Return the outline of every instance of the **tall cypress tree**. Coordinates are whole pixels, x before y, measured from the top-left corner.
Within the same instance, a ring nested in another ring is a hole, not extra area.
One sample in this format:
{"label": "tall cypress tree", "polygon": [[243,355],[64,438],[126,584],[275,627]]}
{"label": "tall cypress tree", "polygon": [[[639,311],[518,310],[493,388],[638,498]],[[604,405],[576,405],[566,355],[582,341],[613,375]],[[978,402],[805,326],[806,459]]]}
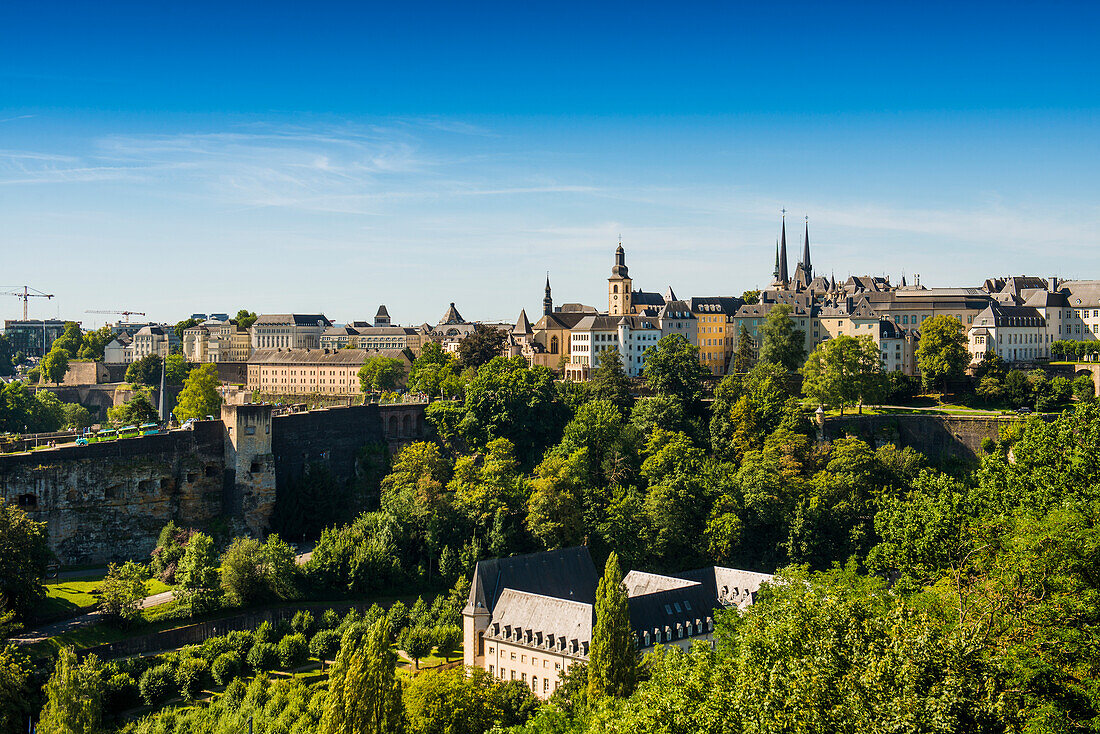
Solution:
{"label": "tall cypress tree", "polygon": [[401,685],[395,675],[396,655],[390,647],[391,627],[388,617],[384,616],[364,631],[362,623],[351,627],[344,634],[339,652],[331,670],[329,691],[319,731],[323,734],[403,734],[406,730],[406,719],[401,693]]}
{"label": "tall cypress tree", "polygon": [[588,696],[590,701],[595,701],[605,696],[628,697],[633,690],[636,679],[637,654],[635,648],[634,636],[631,630],[627,594],[620,565],[616,554],[612,552],[606,564],[604,574],[598,585],[595,604],[596,619],[593,629],[588,666]]}
{"label": "tall cypress tree", "polygon": [[624,411],[630,407],[631,400],[629,390],[630,382],[622,363],[622,358],[617,348],[606,348],[599,353],[599,365],[593,373],[590,384],[592,395],[595,399],[608,400]]}
{"label": "tall cypress tree", "polygon": [[733,358],[732,372],[740,374],[749,372],[753,365],[755,360],[754,349],[751,336],[744,322],[742,321],[739,328],[735,352]]}

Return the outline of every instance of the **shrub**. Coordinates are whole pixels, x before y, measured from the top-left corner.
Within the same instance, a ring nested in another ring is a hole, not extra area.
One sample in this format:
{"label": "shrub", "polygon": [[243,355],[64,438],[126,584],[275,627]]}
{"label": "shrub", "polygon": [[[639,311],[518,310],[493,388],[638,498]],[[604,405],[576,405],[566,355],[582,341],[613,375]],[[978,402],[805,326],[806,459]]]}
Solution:
{"label": "shrub", "polygon": [[142,698],[138,684],[130,674],[121,672],[113,675],[106,680],[104,692],[104,709],[113,712],[120,712],[140,705]]}
{"label": "shrub", "polygon": [[246,694],[247,688],[244,682],[241,678],[237,677],[228,685],[221,698],[227,706],[234,709],[240,705]]}
{"label": "shrub", "polygon": [[139,689],[141,697],[147,705],[154,705],[165,699],[175,688],[175,677],[172,668],[169,664],[160,664],[144,672],[139,681]]}
{"label": "shrub", "polygon": [[223,636],[211,637],[204,641],[198,648],[199,653],[211,666],[217,658],[233,649],[234,649],[227,634]]}
{"label": "shrub", "polygon": [[300,610],[293,617],[291,623],[291,627],[294,632],[309,637],[315,630],[315,622],[312,613],[307,610]]}
{"label": "shrub", "polygon": [[228,641],[231,650],[236,651],[242,660],[247,656],[252,647],[257,640],[252,632],[247,630],[235,630],[230,632],[225,636]]}
{"label": "shrub", "polygon": [[200,657],[188,657],[181,660],[176,669],[176,682],[179,687],[180,694],[188,700],[195,700],[202,690],[209,667],[205,660]]}
{"label": "shrub", "polygon": [[316,633],[310,641],[309,648],[312,655],[322,661],[333,658],[340,646],[340,636],[336,630],[330,629],[322,629]]}
{"label": "shrub", "polygon": [[275,645],[265,642],[258,642],[253,645],[247,656],[247,663],[254,671],[259,672],[274,669],[278,664],[278,654]]}
{"label": "shrub", "polygon": [[996,445],[992,438],[988,437],[984,437],[981,442],[981,448],[983,452],[988,454],[993,453]]}
{"label": "shrub", "polygon": [[234,650],[219,655],[215,660],[211,668],[212,675],[215,681],[220,685],[226,685],[239,675],[243,666],[243,662],[239,653]]}
{"label": "shrub", "polygon": [[321,615],[319,626],[324,629],[336,629],[340,623],[340,617],[336,610],[329,608]]}
{"label": "shrub", "polygon": [[283,638],[277,645],[277,650],[280,664],[283,669],[287,670],[299,667],[307,662],[309,655],[309,649],[306,637],[301,634],[292,634]]}
{"label": "shrub", "polygon": [[275,630],[269,621],[264,621],[253,633],[255,644],[274,642]]}

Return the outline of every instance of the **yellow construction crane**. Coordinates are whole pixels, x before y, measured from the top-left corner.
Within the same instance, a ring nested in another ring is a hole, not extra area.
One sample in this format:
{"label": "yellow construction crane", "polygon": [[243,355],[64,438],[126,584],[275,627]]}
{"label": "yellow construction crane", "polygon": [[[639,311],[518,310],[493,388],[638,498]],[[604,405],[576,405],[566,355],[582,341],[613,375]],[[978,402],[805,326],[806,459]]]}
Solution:
{"label": "yellow construction crane", "polygon": [[48,294],[28,286],[24,285],[21,291],[1,291],[0,295],[11,295],[21,298],[23,302],[23,320],[28,321],[28,302],[30,297],[43,297],[51,300],[54,296],[53,294]]}
{"label": "yellow construction crane", "polygon": [[124,322],[129,323],[129,315],[146,315],[145,312],[140,312],[125,310],[86,310],[85,313],[104,314],[115,314],[124,316]]}

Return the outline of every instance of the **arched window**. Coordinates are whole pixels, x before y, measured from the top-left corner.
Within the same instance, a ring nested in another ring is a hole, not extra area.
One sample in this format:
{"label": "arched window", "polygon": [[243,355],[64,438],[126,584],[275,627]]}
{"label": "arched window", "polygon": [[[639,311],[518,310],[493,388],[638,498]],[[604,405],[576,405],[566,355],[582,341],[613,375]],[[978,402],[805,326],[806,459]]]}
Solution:
{"label": "arched window", "polygon": [[617,284],[615,285],[613,285],[613,293],[618,293],[618,288]]}
{"label": "arched window", "polygon": [[550,348],[550,354],[557,354],[559,351],[559,340],[557,336],[553,336],[551,339]]}

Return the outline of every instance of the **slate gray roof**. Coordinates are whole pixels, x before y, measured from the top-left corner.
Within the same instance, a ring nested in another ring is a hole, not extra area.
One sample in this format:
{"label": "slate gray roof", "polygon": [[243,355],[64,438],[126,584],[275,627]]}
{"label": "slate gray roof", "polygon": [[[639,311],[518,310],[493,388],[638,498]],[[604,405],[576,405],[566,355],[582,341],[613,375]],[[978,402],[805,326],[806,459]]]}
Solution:
{"label": "slate gray roof", "polygon": [[465,324],[466,322],[459,313],[456,308],[454,302],[451,302],[448,309],[439,322],[442,325],[450,325]]}
{"label": "slate gray roof", "polygon": [[598,577],[586,546],[568,548],[505,558],[481,560],[476,564],[465,614],[492,613],[499,597],[508,588],[540,595],[590,604],[594,602]]}
{"label": "slate gray roof", "polygon": [[534,645],[543,645],[551,634],[555,640],[577,640],[579,651],[588,652],[584,643],[590,642],[593,624],[594,608],[592,604],[520,591],[513,589],[505,589],[496,604],[486,636],[502,639],[516,639],[516,633],[520,632],[518,641]]}
{"label": "slate gray roof", "polygon": [[317,326],[319,322],[321,326],[328,327],[333,324],[322,314],[260,314],[253,325],[283,325],[306,326]]}
{"label": "slate gray roof", "polygon": [[623,579],[629,597],[638,596],[687,586],[698,582],[673,577],[660,575],[634,570],[630,570]]}
{"label": "slate gray roof", "polygon": [[699,582],[720,602],[726,605],[734,605],[740,608],[751,604],[761,584],[772,581],[774,577],[770,574],[730,568],[714,566],[674,574],[678,577]]}
{"label": "slate gray roof", "polygon": [[736,297],[719,297],[692,297],[689,302],[691,310],[697,314],[710,313],[722,313],[728,315],[734,315],[737,311],[744,303],[743,299]]}

